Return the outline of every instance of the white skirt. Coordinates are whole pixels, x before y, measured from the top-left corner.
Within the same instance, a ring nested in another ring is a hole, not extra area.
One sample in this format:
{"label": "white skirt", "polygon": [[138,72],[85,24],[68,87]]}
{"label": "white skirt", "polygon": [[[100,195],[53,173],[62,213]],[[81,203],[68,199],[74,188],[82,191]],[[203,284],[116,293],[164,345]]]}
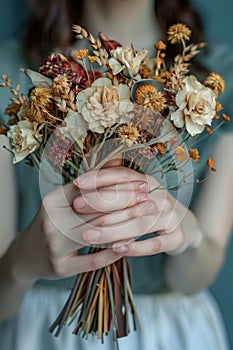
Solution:
{"label": "white skirt", "polygon": [[[229,350],[229,347],[222,319],[217,305],[211,294],[206,290],[190,296],[186,296],[176,292],[170,292],[163,294],[134,296],[141,325],[141,331],[132,330],[128,336],[118,340],[119,350]],[[18,314],[11,320],[4,322],[0,325],[0,350],[116,350],[116,344],[112,339],[111,334],[105,337],[103,345],[100,340],[91,337],[84,339],[79,336],[72,334],[73,326],[64,326],[60,335],[56,337],[47,330],[57,316],[65,302],[69,293],[68,290],[36,285],[26,295]]]}

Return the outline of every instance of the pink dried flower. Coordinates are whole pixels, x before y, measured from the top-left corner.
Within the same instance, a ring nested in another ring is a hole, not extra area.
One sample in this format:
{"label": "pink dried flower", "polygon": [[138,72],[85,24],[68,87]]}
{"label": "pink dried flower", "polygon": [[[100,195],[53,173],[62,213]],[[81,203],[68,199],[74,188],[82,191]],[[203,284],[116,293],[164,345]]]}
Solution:
{"label": "pink dried flower", "polygon": [[49,157],[53,165],[58,166],[63,166],[66,160],[70,158],[72,154],[72,144],[70,141],[60,137],[53,141],[53,145],[50,147],[49,152]]}

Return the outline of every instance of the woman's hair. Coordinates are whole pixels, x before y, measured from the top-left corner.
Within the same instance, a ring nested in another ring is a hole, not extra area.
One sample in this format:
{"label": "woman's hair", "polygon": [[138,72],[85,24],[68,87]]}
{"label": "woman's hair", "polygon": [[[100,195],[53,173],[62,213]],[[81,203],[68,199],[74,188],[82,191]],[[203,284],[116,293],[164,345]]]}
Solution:
{"label": "woman's hair", "polygon": [[[72,30],[73,24],[82,24],[82,17],[84,0],[27,0],[31,5],[32,12],[29,15],[29,19],[26,24],[26,29],[24,37],[24,44],[25,52],[30,61],[40,64],[50,51],[56,48],[65,49],[73,44],[75,36]],[[180,22],[184,23],[192,29],[193,33],[193,42],[199,42],[202,35],[202,24],[200,18],[193,8],[188,0],[155,0],[155,14],[161,27],[162,32],[165,33],[170,25]]]}

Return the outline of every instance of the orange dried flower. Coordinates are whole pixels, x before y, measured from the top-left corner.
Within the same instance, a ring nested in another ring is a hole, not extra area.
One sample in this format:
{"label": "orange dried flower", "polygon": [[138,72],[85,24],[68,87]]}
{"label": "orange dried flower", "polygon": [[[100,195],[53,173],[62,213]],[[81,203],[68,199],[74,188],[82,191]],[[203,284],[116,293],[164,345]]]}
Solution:
{"label": "orange dried flower", "polygon": [[216,101],[216,111],[218,112],[222,110],[223,108],[220,102],[218,101]]}
{"label": "orange dried flower", "polygon": [[87,49],[82,49],[78,51],[77,50],[74,54],[74,57],[78,60],[82,60],[87,55],[89,50]]}
{"label": "orange dried flower", "polygon": [[18,121],[16,117],[9,119],[7,124],[9,125],[13,125],[17,124]]}
{"label": "orange dried flower", "polygon": [[6,107],[5,111],[5,115],[6,114],[10,116],[14,116],[17,115],[21,107],[21,104],[19,103],[14,102],[10,104]]}
{"label": "orange dried flower", "polygon": [[156,147],[160,153],[161,155],[165,155],[166,153],[166,146],[162,143],[158,143],[157,142]]}
{"label": "orange dried flower", "polygon": [[147,84],[142,84],[136,89],[134,97],[135,102],[138,104],[151,109],[157,112],[161,112],[165,109],[167,105],[166,100],[162,92],[158,91],[153,85]]}
{"label": "orange dried flower", "polygon": [[168,36],[168,41],[170,41],[172,45],[180,42],[184,40],[184,41],[188,41],[190,39],[192,31],[184,24],[180,23],[170,26],[167,32]]}
{"label": "orange dried flower", "polygon": [[217,170],[214,166],[214,162],[212,158],[209,157],[207,160],[206,165],[213,171],[217,171]]}
{"label": "orange dried flower", "polygon": [[0,128],[0,132],[1,136],[3,134],[5,134],[5,129],[1,127]]}
{"label": "orange dried flower", "polygon": [[195,162],[198,162],[200,158],[199,152],[197,148],[193,149],[190,149],[189,152],[190,159]]}
{"label": "orange dried flower", "polygon": [[213,134],[213,131],[208,127],[207,126],[206,130],[209,135]]}
{"label": "orange dried flower", "polygon": [[224,113],[223,113],[222,117],[226,122],[227,120],[227,122],[231,120],[230,116],[229,116]]}
{"label": "orange dried flower", "polygon": [[167,45],[162,41],[161,40],[156,43],[154,45],[155,48],[160,51],[162,50],[166,50]]}
{"label": "orange dried flower", "polygon": [[97,56],[90,56],[89,54],[88,58],[91,63],[93,63],[97,60]]}

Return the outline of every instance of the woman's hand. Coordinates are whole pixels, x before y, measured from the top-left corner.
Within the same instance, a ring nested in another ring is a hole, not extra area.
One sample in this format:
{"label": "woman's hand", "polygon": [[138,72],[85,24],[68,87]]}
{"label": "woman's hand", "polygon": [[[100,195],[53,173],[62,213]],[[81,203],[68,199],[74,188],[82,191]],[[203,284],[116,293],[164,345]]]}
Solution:
{"label": "woman's hand", "polygon": [[36,216],[30,225],[20,234],[16,237],[7,253],[5,258],[12,268],[13,277],[20,282],[27,282],[35,280],[39,278],[62,278],[77,274],[86,271],[97,269],[112,263],[121,257],[111,249],[107,249],[93,254],[79,255],[78,251],[86,245],[81,235],[87,221],[91,219],[93,220],[100,214],[95,211],[90,214],[77,214],[73,209],[72,204],[76,197],[79,196],[79,191],[75,185],[71,183],[57,189],[46,195]]}
{"label": "woman's hand", "polygon": [[[173,254],[181,252],[190,246],[198,246],[202,237],[194,215],[178,202],[165,190],[159,188],[159,184],[153,177],[144,175],[122,166],[116,166],[96,171],[92,171],[79,177],[75,182],[82,194],[74,200],[73,204],[76,211],[80,214],[90,215],[99,211],[100,215],[90,219],[88,223],[81,227],[82,232],[80,244],[100,245],[108,243],[112,246],[113,250],[119,254],[135,256],[150,255],[162,252]],[[136,241],[134,239],[149,233],[155,233],[152,237],[141,241]],[[192,228],[191,230],[183,223],[188,222]],[[76,239],[72,234],[72,239]]]}

